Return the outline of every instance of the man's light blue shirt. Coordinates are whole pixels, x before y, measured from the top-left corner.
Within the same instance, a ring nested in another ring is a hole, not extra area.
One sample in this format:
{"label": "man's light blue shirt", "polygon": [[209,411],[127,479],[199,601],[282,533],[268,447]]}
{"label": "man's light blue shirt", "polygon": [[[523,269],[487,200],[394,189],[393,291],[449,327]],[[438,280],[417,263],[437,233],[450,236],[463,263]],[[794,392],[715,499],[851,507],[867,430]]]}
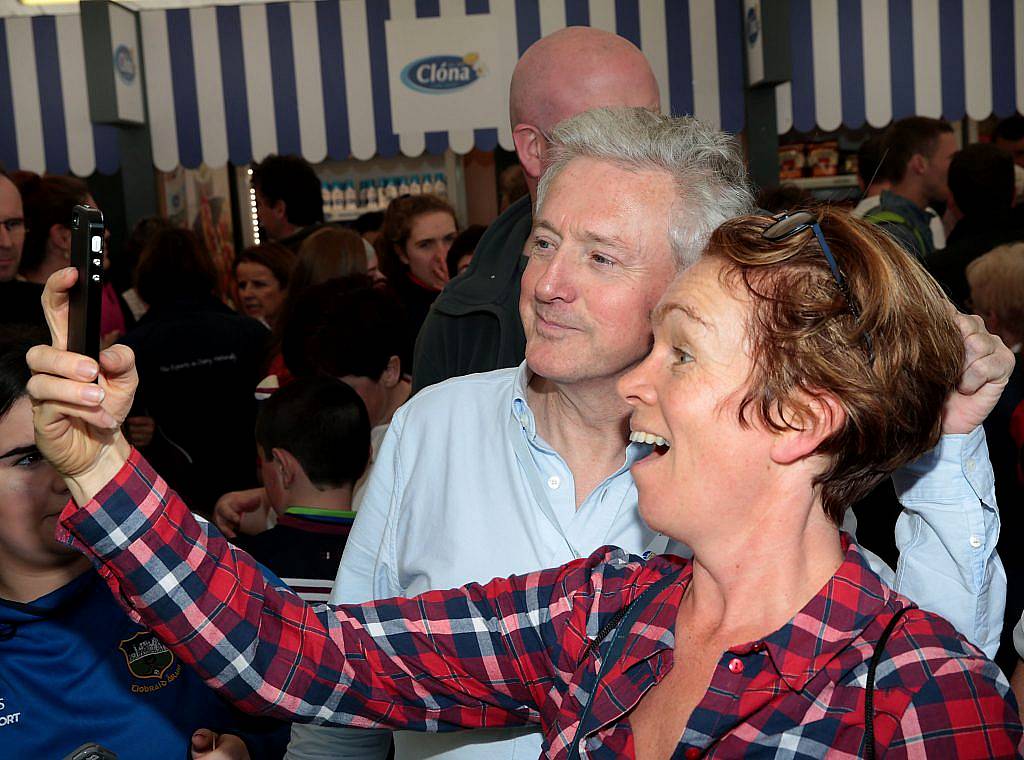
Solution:
{"label": "man's light blue shirt", "polygon": [[[341,561],[331,601],[336,604],[404,596],[561,565],[611,543],[634,553],[668,550],[669,541],[648,528],[638,516],[636,488],[628,468],[650,451],[648,445],[629,443],[620,468],[601,483],[577,509],[574,482],[566,462],[537,434],[535,417],[526,403],[527,367],[463,376],[425,389],[396,413],[378,454]],[[992,472],[981,427],[967,436],[945,436],[938,448],[893,477],[904,508],[895,528],[900,557],[895,573],[871,554],[872,566],[886,582],[927,609],[940,613],[992,657],[998,644],[1005,599],[1005,576],[995,551],[999,525]],[[441,734],[395,733],[397,759],[464,760],[538,758],[542,735],[529,731],[482,731]],[[295,725],[288,758],[384,758],[387,748],[387,732]],[[845,530],[856,530],[851,510]],[[674,543],[670,549],[688,555],[687,548]]]}

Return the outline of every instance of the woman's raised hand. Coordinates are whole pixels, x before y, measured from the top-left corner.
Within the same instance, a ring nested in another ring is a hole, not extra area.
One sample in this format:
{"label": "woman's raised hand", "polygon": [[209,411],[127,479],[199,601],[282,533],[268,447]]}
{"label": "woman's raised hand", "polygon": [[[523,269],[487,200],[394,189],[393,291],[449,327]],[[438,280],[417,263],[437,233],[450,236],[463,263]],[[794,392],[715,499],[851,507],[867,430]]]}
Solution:
{"label": "woman's raised hand", "polygon": [[33,375],[28,384],[28,391],[33,403],[36,442],[40,451],[64,477],[75,501],[83,505],[114,477],[128,458],[130,447],[120,428],[128,414],[138,382],[133,352],[127,346],[115,345],[100,354],[99,363],[88,357],[66,351],[70,291],[78,274],[74,268],[65,268],[54,273],[47,282],[42,298],[44,311],[51,332],[52,346],[39,345],[28,351],[27,360]]}

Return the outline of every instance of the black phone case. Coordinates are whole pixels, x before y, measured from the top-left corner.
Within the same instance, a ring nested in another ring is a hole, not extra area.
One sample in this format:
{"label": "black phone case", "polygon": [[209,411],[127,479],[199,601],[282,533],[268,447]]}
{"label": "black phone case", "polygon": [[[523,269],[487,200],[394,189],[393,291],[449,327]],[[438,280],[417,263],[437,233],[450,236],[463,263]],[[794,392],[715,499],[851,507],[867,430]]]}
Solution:
{"label": "black phone case", "polygon": [[100,345],[100,317],[102,297],[103,275],[104,219],[100,210],[84,205],[76,205],[72,211],[71,228],[72,233],[71,250],[71,263],[78,271],[77,282],[70,292],[68,334],[68,350],[97,359]]}

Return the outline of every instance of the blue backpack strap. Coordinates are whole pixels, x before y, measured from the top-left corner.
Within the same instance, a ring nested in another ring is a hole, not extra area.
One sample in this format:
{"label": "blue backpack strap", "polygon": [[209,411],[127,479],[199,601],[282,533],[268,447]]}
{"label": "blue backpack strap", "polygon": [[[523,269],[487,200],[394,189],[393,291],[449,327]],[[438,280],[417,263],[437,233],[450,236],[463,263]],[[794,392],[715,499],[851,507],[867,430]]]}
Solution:
{"label": "blue backpack strap", "polygon": [[618,659],[628,641],[628,632],[641,613],[654,597],[678,578],[681,569],[664,576],[646,589],[620,610],[606,623],[586,648],[581,661],[585,659],[614,629],[615,634],[608,652],[602,663],[594,688],[588,697],[583,710],[566,760],[580,760],[580,745],[586,734],[585,730],[593,699],[601,682]]}

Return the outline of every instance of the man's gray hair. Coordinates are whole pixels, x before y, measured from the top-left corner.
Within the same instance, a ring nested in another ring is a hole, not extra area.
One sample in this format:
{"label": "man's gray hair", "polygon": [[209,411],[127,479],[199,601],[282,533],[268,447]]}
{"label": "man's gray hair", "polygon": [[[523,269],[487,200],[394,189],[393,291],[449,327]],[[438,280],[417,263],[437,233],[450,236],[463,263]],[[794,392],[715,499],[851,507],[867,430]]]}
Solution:
{"label": "man's gray hair", "polygon": [[608,161],[630,171],[664,171],[673,177],[678,194],[668,232],[672,250],[680,268],[694,264],[704,249],[712,232],[726,219],[754,212],[754,203],[743,158],[734,137],[690,117],[664,116],[643,108],[602,108],[585,112],[560,122],[550,136],[551,144],[545,158],[547,167],[538,184],[536,205],[539,210],[550,187],[558,175],[573,159],[583,157]]}

